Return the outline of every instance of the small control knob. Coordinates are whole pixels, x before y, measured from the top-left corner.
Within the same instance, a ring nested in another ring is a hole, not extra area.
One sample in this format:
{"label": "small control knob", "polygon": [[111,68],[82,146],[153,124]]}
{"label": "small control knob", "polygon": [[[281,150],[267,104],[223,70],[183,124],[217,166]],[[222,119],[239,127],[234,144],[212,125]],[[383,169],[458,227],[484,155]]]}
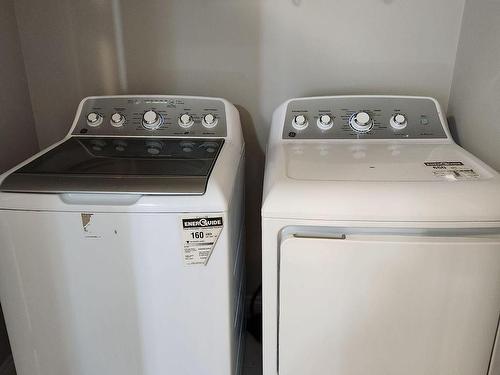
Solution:
{"label": "small control knob", "polygon": [[408,124],[407,119],[405,115],[400,113],[397,113],[391,117],[390,121],[390,125],[395,129],[400,130],[406,128],[407,124]]}
{"label": "small control knob", "polygon": [[303,130],[307,128],[308,124],[308,120],[306,116],[301,114],[295,116],[292,122],[292,126],[297,130]]}
{"label": "small control knob", "polygon": [[103,118],[99,113],[95,112],[92,112],[87,115],[87,124],[90,126],[95,127],[99,126],[103,122]]}
{"label": "small control knob", "polygon": [[185,114],[180,115],[178,119],[178,124],[183,128],[187,128],[191,127],[194,123],[193,117],[187,113],[183,113]]}
{"label": "small control knob", "polygon": [[148,110],[143,114],[143,118],[142,123],[144,128],[151,130],[155,130],[159,128],[162,122],[162,118],[161,115],[156,112],[152,110]]}
{"label": "small control knob", "polygon": [[320,115],[317,122],[317,126],[322,130],[328,130],[332,128],[333,126],[333,120],[331,115],[327,114],[323,114],[321,115]]}
{"label": "small control knob", "polygon": [[373,121],[369,113],[362,111],[356,113],[352,115],[349,122],[351,127],[356,131],[359,132],[366,132],[370,131],[373,125]]}
{"label": "small control knob", "polygon": [[125,121],[125,117],[123,114],[116,112],[111,116],[110,121],[111,125],[115,127],[120,127],[124,125]]}
{"label": "small control knob", "polygon": [[212,128],[216,126],[218,122],[218,120],[217,118],[214,114],[210,113],[209,113],[204,116],[202,122],[204,127],[208,128]]}

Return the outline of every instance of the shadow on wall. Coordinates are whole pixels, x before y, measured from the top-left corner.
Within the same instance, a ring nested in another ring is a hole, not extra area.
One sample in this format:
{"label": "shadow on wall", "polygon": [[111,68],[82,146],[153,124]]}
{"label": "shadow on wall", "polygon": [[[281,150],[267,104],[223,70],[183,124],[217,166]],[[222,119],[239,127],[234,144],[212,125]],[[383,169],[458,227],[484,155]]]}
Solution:
{"label": "shadow on wall", "polygon": [[461,145],[459,134],[458,132],[456,120],[454,116],[448,116],[447,119],[450,132],[453,139],[457,144]]}

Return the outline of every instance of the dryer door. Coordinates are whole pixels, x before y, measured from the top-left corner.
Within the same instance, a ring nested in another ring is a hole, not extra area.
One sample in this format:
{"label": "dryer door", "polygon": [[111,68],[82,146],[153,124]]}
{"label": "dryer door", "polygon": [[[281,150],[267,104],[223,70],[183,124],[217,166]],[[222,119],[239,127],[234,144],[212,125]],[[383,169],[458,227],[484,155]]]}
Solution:
{"label": "dryer door", "polygon": [[281,242],[279,280],[279,373],[285,375],[367,375],[476,375],[488,373],[498,326],[500,306],[500,237],[496,235],[468,236],[426,236],[401,234],[397,235],[350,235],[339,238],[313,238],[290,236]]}

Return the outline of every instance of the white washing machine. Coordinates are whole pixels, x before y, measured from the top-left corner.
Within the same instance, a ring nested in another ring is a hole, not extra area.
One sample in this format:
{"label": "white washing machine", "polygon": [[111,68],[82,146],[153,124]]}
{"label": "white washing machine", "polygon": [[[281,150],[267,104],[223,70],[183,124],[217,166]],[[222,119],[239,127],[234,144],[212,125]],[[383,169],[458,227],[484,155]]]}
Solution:
{"label": "white washing machine", "polygon": [[115,96],[86,98],[80,103],[73,125],[65,138],[1,177],[0,196],[0,294],[18,375],[165,375],[232,375],[239,374],[242,357],[244,239],[243,208],[244,147],[238,111],[224,99],[174,96]]}
{"label": "white washing machine", "polygon": [[262,214],[263,240],[263,315],[264,375],[424,375],[499,375],[498,329],[500,305],[500,175],[452,141],[442,109],[434,99],[421,97],[371,96],[333,96],[289,100],[275,111],[268,145]]}

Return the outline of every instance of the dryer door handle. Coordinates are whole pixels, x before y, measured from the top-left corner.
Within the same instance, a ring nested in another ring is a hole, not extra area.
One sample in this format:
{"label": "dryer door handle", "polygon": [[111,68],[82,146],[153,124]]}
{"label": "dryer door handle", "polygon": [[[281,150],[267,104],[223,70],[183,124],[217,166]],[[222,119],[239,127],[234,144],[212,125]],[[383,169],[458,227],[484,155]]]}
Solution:
{"label": "dryer door handle", "polygon": [[313,239],[318,239],[316,238],[325,239],[330,239],[343,240],[347,239],[345,234],[337,234],[317,233],[310,233],[312,234],[304,233],[296,233],[292,236],[296,238]]}

